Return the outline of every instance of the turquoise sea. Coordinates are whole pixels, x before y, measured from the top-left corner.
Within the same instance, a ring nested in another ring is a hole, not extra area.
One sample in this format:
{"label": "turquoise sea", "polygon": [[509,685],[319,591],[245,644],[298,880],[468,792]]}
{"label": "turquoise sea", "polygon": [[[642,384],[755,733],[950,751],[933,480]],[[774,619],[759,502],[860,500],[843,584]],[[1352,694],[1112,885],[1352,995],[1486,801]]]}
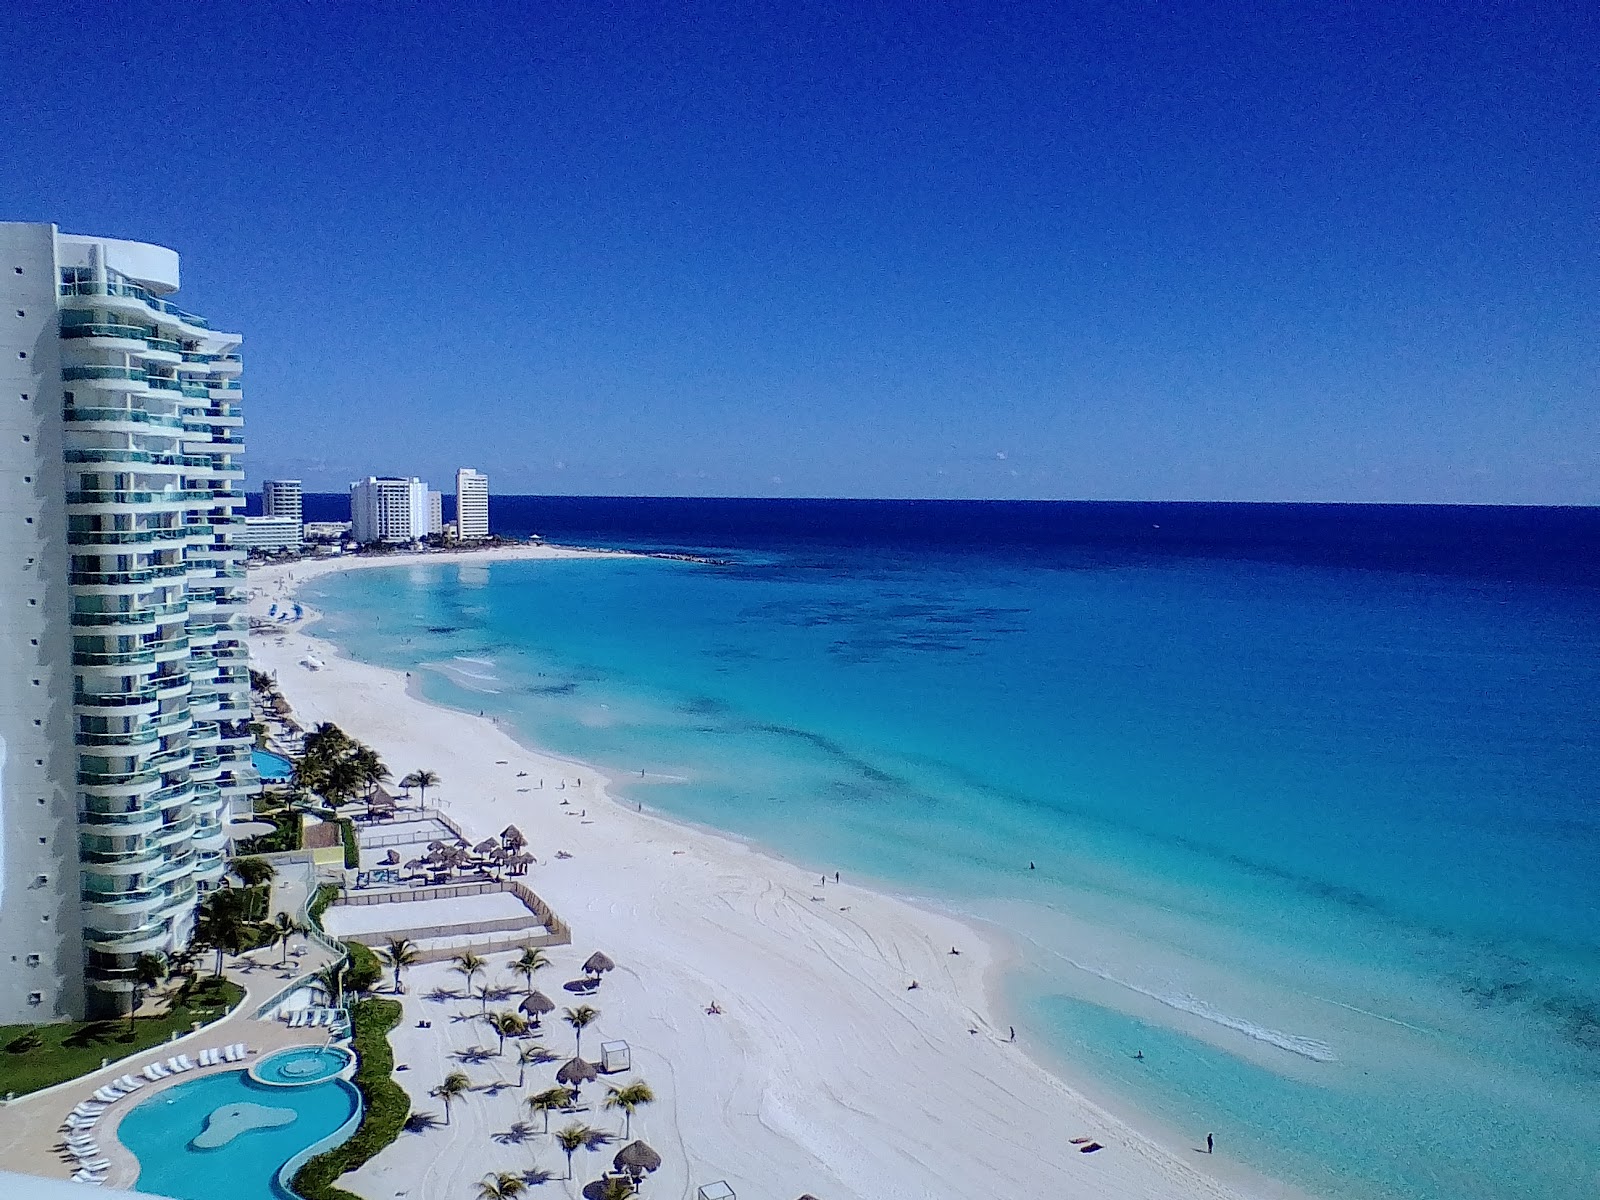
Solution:
{"label": "turquoise sea", "polygon": [[709,553],[715,564],[653,558],[441,565],[335,575],[314,582],[304,597],[325,615],[319,631],[355,657],[416,673],[429,698],[510,721],[530,742],[609,768],[626,798],[993,922],[1016,940],[1017,962],[1006,982],[1020,1039],[1113,1105],[1321,1197],[1591,1199],[1600,1194],[1600,588],[1591,576],[1592,522],[1541,541],[1508,525],[1493,539],[1400,516],[1354,539],[1162,536],[1159,544],[1085,536],[1070,520],[1049,537],[1039,513],[974,517],[984,536],[926,536],[927,513],[886,526],[814,510],[802,523],[582,525],[565,508],[531,508],[524,525],[546,533]]}

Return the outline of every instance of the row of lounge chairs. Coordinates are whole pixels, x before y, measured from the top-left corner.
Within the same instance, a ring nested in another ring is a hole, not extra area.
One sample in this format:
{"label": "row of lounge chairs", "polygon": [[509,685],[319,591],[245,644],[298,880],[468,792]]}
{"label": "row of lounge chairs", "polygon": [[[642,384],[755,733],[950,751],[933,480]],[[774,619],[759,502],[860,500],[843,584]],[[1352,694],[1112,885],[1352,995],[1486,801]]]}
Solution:
{"label": "row of lounge chairs", "polygon": [[77,1183],[102,1184],[111,1164],[109,1159],[104,1158],[93,1130],[101,1116],[116,1102],[153,1082],[203,1067],[242,1061],[252,1052],[244,1043],[234,1043],[227,1046],[201,1050],[197,1055],[198,1063],[191,1061],[186,1054],[170,1057],[163,1063],[151,1063],[140,1072],[141,1078],[126,1074],[95,1090],[92,1098],[76,1105],[63,1123],[64,1137],[60,1147],[65,1156],[79,1164],[72,1177]]}
{"label": "row of lounge chairs", "polygon": [[285,1019],[289,1028],[336,1028],[345,1026],[349,1020],[345,1009],[314,1006],[285,1013]]}

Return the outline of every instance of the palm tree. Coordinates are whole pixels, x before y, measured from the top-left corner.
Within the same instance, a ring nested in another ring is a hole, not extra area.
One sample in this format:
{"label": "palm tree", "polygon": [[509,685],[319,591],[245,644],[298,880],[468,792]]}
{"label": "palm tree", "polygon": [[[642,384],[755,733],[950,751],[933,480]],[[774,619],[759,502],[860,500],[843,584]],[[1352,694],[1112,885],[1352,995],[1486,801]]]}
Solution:
{"label": "palm tree", "polygon": [[135,1014],[141,1002],[141,993],[152,989],[168,974],[166,961],[159,954],[141,953],[137,958],[134,969],[132,1004],[129,1012],[131,1037],[134,1028]]}
{"label": "palm tree", "polygon": [[499,1039],[499,1047],[497,1053],[503,1054],[504,1042],[508,1036],[516,1036],[527,1031],[527,1022],[517,1013],[508,1011],[489,1014],[484,1019],[497,1034]]}
{"label": "palm tree", "polygon": [[638,1195],[638,1185],[627,1176],[617,1176],[609,1176],[600,1181],[600,1186],[596,1194],[598,1200],[629,1200]]}
{"label": "palm tree", "polygon": [[635,1080],[619,1088],[614,1086],[608,1087],[607,1095],[601,1107],[608,1110],[619,1109],[623,1111],[625,1116],[624,1140],[631,1138],[631,1117],[637,1109],[654,1101],[655,1097],[652,1090],[644,1080]]}
{"label": "palm tree", "polygon": [[502,1172],[497,1174],[491,1173],[477,1184],[479,1200],[506,1200],[521,1195],[526,1189],[526,1184],[519,1174]]}
{"label": "palm tree", "polygon": [[600,1015],[599,1011],[587,1005],[583,1005],[576,1008],[568,1008],[564,1010],[564,1019],[575,1031],[577,1049],[576,1054],[581,1058],[581,1038],[583,1029],[594,1022]]}
{"label": "palm tree", "polygon": [[482,971],[487,965],[487,961],[470,950],[466,950],[452,959],[454,972],[465,975],[468,993],[471,993],[473,980],[478,972]]}
{"label": "palm tree", "polygon": [[[247,888],[255,888],[268,883],[275,877],[276,872],[272,865],[263,859],[254,857],[234,859],[231,865],[233,871],[241,880]],[[254,919],[255,913],[247,914]]]}
{"label": "palm tree", "polygon": [[346,962],[342,960],[329,964],[313,976],[313,980],[327,992],[330,997],[332,1007],[338,1007],[342,1001],[344,978],[347,967]]}
{"label": "palm tree", "polygon": [[272,927],[272,940],[282,946],[282,952],[280,956],[280,965],[286,963],[288,947],[291,938],[297,933],[304,933],[306,928],[287,913],[280,911],[274,919]]}
{"label": "palm tree", "polygon": [[238,953],[243,943],[244,925],[235,906],[223,902],[222,897],[225,893],[220,892],[209,895],[196,920],[194,939],[201,945],[216,950],[215,976],[221,978],[224,952]]}
{"label": "palm tree", "polygon": [[549,1134],[549,1113],[565,1108],[572,1103],[574,1092],[565,1086],[556,1086],[527,1097],[526,1102],[531,1112],[542,1112],[544,1116],[544,1133]]}
{"label": "palm tree", "polygon": [[518,1088],[525,1086],[525,1069],[527,1065],[540,1063],[548,1061],[553,1057],[545,1047],[536,1043],[529,1043],[520,1048],[518,1056],[519,1069]]}
{"label": "palm tree", "polygon": [[558,1131],[555,1136],[567,1159],[568,1171],[567,1180],[573,1180],[572,1156],[578,1149],[586,1147],[596,1131],[580,1123],[574,1123]]}
{"label": "palm tree", "polygon": [[470,1091],[470,1081],[464,1072],[457,1071],[448,1073],[442,1082],[429,1093],[443,1100],[446,1112],[446,1125],[450,1124],[452,1101]]}
{"label": "palm tree", "polygon": [[386,948],[378,950],[378,957],[386,965],[392,968],[394,979],[394,989],[397,994],[402,991],[402,971],[418,962],[418,951],[414,942],[406,938],[389,938]]}
{"label": "palm tree", "polygon": [[550,960],[543,950],[525,945],[520,956],[510,964],[512,970],[525,975],[526,991],[530,996],[533,990],[532,979],[536,972],[550,965]]}
{"label": "palm tree", "polygon": [[391,773],[373,749],[361,745],[351,757],[354,764],[359,771],[367,796],[371,797],[377,786],[391,777]]}
{"label": "palm tree", "polygon": [[411,773],[412,785],[419,789],[420,797],[420,803],[425,807],[426,790],[430,787],[437,786],[440,782],[440,778],[437,773],[427,769],[419,769]]}

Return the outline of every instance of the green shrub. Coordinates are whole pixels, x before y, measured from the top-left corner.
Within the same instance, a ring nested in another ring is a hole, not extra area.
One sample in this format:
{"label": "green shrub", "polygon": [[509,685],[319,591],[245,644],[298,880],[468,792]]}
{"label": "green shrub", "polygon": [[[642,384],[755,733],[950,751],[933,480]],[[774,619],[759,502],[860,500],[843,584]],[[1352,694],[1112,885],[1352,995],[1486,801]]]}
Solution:
{"label": "green shrub", "polygon": [[340,891],[338,886],[331,884],[319,885],[311,903],[308,907],[308,916],[311,922],[320,932],[322,929],[322,917],[326,910],[339,895]]}
{"label": "green shrub", "polygon": [[360,867],[360,855],[359,844],[353,820],[349,818],[338,818],[344,847],[344,866],[348,869],[355,869]]}
{"label": "green shrub", "polygon": [[375,952],[363,944],[353,941],[347,941],[343,944],[349,956],[349,965],[346,976],[345,986],[349,991],[358,993],[370,991],[382,977],[382,967]]}
{"label": "green shrub", "polygon": [[360,1126],[347,1141],[307,1161],[294,1176],[293,1189],[305,1200],[360,1200],[351,1193],[337,1187],[334,1182],[344,1174],[360,1167],[397,1138],[411,1109],[408,1095],[393,1079],[393,1053],[386,1035],[401,1019],[402,1009],[398,1002],[385,999],[365,999],[350,1005],[354,1048],[360,1060],[353,1080],[363,1096],[364,1107]]}

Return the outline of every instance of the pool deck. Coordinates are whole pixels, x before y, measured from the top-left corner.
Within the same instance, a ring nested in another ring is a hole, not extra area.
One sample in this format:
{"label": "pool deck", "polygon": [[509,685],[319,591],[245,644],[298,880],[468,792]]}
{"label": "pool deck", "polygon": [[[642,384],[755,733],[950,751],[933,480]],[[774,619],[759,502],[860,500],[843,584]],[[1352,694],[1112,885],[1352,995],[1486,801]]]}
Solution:
{"label": "pool deck", "polygon": [[[102,1115],[94,1130],[104,1158],[111,1162],[104,1181],[110,1187],[132,1188],[140,1170],[135,1157],[117,1140],[116,1129],[126,1112],[152,1095],[188,1080],[249,1066],[264,1054],[293,1046],[322,1045],[327,1041],[327,1030],[290,1029],[279,1021],[254,1019],[255,1011],[292,982],[266,964],[277,965],[278,950],[260,950],[224,962],[226,976],[246,989],[244,999],[230,1015],[178,1039],[113,1062],[95,1072],[0,1105],[0,1169],[68,1181],[77,1165],[63,1154],[61,1124],[76,1105],[92,1097],[94,1091],[126,1073],[136,1076],[148,1065],[182,1053],[194,1060],[198,1050],[241,1042],[255,1052],[243,1063],[201,1067],[146,1085],[133,1096],[117,1101]],[[332,956],[308,939],[302,939],[306,953],[295,961],[295,979],[302,980],[331,961]]]}

